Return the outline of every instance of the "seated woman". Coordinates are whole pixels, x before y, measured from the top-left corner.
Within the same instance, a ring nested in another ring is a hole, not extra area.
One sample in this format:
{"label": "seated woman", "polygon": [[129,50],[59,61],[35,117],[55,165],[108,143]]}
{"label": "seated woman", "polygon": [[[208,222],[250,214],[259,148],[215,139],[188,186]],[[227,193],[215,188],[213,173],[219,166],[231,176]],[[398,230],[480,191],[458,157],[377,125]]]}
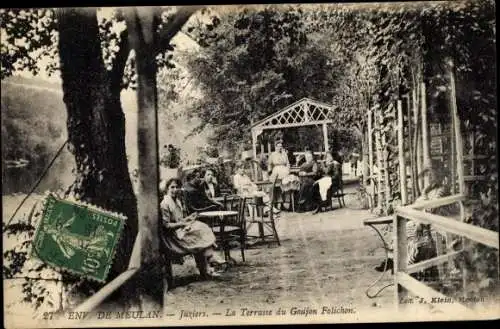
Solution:
{"label": "seated woman", "polygon": [[318,164],[317,164],[311,151],[306,151],[304,155],[305,161],[300,168],[299,175],[301,178],[301,183],[299,193],[299,204],[300,210],[309,211],[317,207],[313,199],[313,188],[315,181],[321,177]]}
{"label": "seated woman", "polygon": [[[233,178],[233,185],[236,190],[238,195],[246,197],[261,197],[264,204],[268,206],[264,209],[264,213],[270,210],[270,199],[268,195],[263,191],[259,190],[258,186],[255,184],[245,172],[245,166],[243,162],[239,162],[236,166],[236,173]],[[273,207],[273,213],[279,213],[280,211]]]}
{"label": "seated woman", "polygon": [[189,254],[193,254],[195,258],[200,273],[203,278],[219,276],[212,266],[226,263],[218,257],[214,251],[215,243],[216,239],[210,227],[203,223],[196,220],[196,212],[183,218],[183,207],[180,194],[181,182],[177,178],[173,178],[160,184],[160,189],[165,194],[160,205],[162,217],[161,226],[162,229],[161,240],[162,251],[166,253],[167,257],[180,258]]}

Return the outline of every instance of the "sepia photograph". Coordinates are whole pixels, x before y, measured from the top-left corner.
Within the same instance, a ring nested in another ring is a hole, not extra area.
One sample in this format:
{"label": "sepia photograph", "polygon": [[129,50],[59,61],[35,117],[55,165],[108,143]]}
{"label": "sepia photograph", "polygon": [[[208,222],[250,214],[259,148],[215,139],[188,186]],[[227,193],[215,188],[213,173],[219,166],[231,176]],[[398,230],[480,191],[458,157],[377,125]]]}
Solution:
{"label": "sepia photograph", "polygon": [[61,328],[363,323],[483,320],[500,319],[499,233],[498,198],[496,4],[493,0],[260,4],[162,6],[0,8],[3,302],[4,328]]}

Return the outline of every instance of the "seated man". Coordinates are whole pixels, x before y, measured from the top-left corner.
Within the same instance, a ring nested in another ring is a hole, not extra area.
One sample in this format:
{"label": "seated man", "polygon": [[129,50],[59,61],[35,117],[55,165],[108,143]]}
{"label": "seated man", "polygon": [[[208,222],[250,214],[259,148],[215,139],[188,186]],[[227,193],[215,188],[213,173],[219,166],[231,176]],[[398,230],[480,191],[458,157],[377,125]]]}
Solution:
{"label": "seated man", "polygon": [[[237,194],[246,197],[262,197],[263,202],[268,206],[264,210],[264,212],[269,211],[269,207],[270,199],[268,195],[264,192],[259,190],[258,186],[251,180],[249,176],[245,173],[244,168],[245,167],[243,162],[239,162],[236,166],[236,173],[233,178],[233,185],[237,192]],[[273,208],[274,213],[278,213],[280,212],[277,208]]]}
{"label": "seated man", "polygon": [[186,183],[184,186],[184,193],[187,211],[189,215],[190,213],[201,211],[222,210],[225,208],[221,203],[213,201],[207,195],[201,184],[200,174],[198,170],[194,170],[186,176]]}
{"label": "seated man", "polygon": [[209,168],[205,172],[204,178],[202,183],[202,187],[205,192],[210,199],[217,197],[219,197],[221,194],[220,188],[216,178],[214,170]]}

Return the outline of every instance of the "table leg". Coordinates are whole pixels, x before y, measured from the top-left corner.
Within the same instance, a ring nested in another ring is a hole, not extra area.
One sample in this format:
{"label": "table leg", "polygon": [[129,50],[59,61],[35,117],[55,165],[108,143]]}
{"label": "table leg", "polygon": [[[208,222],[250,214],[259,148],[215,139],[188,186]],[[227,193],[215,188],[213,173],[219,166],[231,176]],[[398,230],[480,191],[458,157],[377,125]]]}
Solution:
{"label": "table leg", "polygon": [[373,296],[370,292],[371,288],[373,288],[385,275],[387,264],[387,262],[389,258],[389,252],[388,254],[389,247],[383,237],[383,236],[377,228],[373,225],[368,225],[373,229],[374,229],[377,234],[382,241],[383,245],[384,245],[385,257],[385,265],[383,271],[380,275],[374,282],[369,285],[365,292],[366,296],[371,299],[377,297],[384,289],[393,285],[394,284],[388,284],[383,287],[376,292]]}
{"label": "table leg", "polygon": [[258,223],[258,225],[259,235],[263,242],[264,242],[265,239],[264,234],[264,230],[263,223],[262,221]]}

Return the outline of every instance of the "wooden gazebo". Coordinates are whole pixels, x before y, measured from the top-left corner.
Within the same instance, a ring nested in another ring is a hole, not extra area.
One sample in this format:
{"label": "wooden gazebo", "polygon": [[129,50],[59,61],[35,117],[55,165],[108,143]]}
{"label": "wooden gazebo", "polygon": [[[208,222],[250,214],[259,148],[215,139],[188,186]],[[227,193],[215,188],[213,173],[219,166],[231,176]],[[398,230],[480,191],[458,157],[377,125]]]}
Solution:
{"label": "wooden gazebo", "polygon": [[[328,152],[329,148],[328,141],[328,124],[333,122],[332,117],[335,106],[307,98],[303,98],[296,102],[291,104],[277,112],[252,124],[251,128],[253,157],[257,160],[257,141],[258,137],[265,130],[280,129],[313,125],[318,126],[322,126],[323,133],[324,151]],[[264,154],[264,145],[261,144],[260,149]]]}

